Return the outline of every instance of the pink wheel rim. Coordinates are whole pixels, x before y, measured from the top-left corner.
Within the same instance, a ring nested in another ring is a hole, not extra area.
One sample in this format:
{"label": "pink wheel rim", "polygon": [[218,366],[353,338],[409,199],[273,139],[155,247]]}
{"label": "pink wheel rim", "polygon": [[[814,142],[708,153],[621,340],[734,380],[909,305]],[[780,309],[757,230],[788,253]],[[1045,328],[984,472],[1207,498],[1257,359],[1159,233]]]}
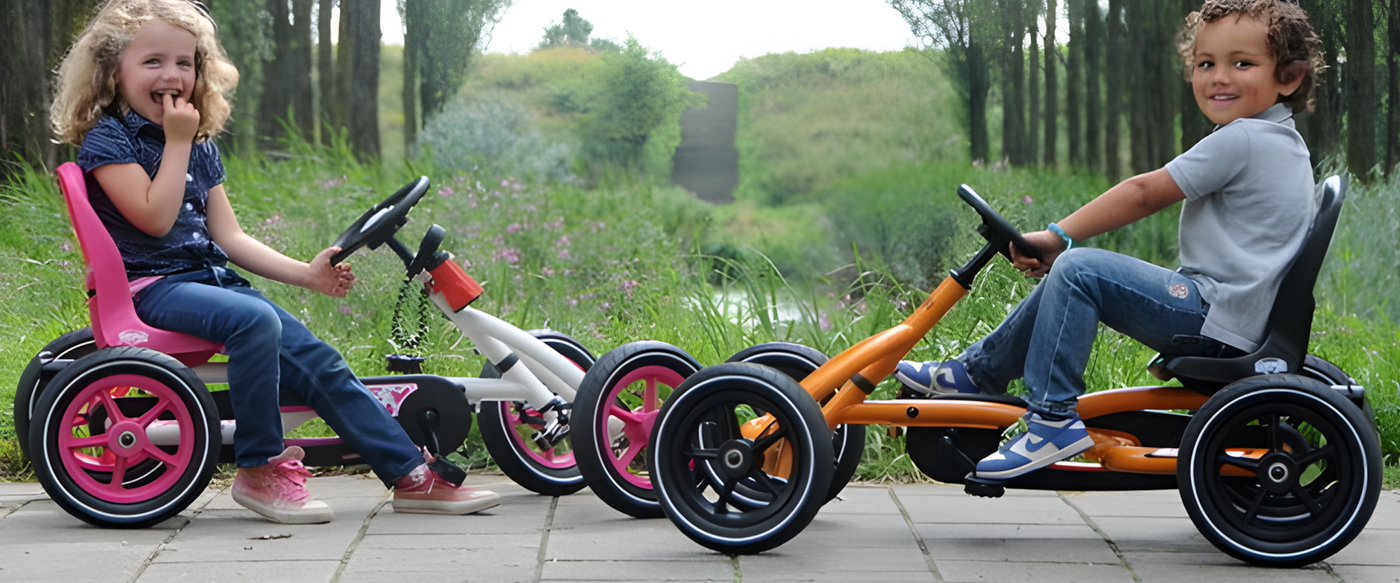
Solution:
{"label": "pink wheel rim", "polygon": [[[500,401],[499,406],[501,415],[507,425],[507,432],[515,444],[518,451],[523,453],[536,463],[549,468],[558,469],[570,468],[575,465],[573,452],[557,453],[553,450],[542,451],[534,444],[526,438],[526,434],[532,434],[543,427],[526,423],[514,409],[515,403],[508,401]],[[556,447],[564,445],[568,441],[561,441]]]}
{"label": "pink wheel rim", "polygon": [[[81,490],[106,502],[129,504],[146,501],[165,493],[177,482],[191,464],[194,451],[194,428],[189,410],[175,392],[164,384],[148,377],[136,375],[116,375],[103,378],[83,388],[69,404],[58,429],[59,456],[67,473]],[[157,404],[137,418],[122,415],[114,397],[128,388],[136,388],[157,399]],[[150,442],[146,433],[152,426],[172,424],[178,426],[179,442],[174,453],[168,453]],[[148,483],[127,488],[125,480],[143,476],[128,476],[128,470],[150,459],[158,465],[141,473],[145,476],[163,470],[159,477]],[[89,425],[90,416],[99,405],[105,410],[110,425],[94,436]],[[107,474],[111,477],[105,483],[94,476],[94,472]],[[173,420],[157,419],[166,412],[174,416]]]}
{"label": "pink wheel rim", "polygon": [[[681,374],[665,366],[644,366],[630,372],[611,387],[601,400],[604,405],[597,418],[597,442],[603,449],[605,459],[610,463],[616,474],[632,485],[645,489],[651,489],[650,479],[633,472],[630,467],[648,446],[650,434],[659,412],[660,402],[657,388],[659,384],[674,388],[686,379]],[[647,384],[642,394],[642,406],[630,409],[619,404],[621,395],[630,385],[643,381]],[[613,417],[623,422],[623,436],[627,438],[628,445],[625,451],[615,452],[610,438],[609,421]]]}

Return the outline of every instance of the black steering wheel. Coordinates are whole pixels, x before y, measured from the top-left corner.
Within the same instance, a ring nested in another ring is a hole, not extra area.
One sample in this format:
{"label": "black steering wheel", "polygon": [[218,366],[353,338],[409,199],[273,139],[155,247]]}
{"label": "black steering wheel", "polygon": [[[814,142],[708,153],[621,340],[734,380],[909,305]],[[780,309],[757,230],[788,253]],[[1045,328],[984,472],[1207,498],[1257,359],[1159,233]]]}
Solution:
{"label": "black steering wheel", "polygon": [[407,214],[426,192],[429,186],[429,180],[425,175],[406,185],[385,200],[375,205],[362,215],[334,240],[331,246],[337,246],[342,249],[331,257],[330,262],[333,266],[343,261],[360,248],[368,246],[372,251],[392,238],[407,222]]}
{"label": "black steering wheel", "polygon": [[963,183],[958,190],[959,197],[976,211],[981,216],[983,223],[978,228],[978,232],[1000,253],[1010,259],[1008,243],[1016,246],[1019,253],[1026,257],[1044,261],[1044,257],[1040,249],[1027,242],[1018,230],[996,211],[969,186]]}

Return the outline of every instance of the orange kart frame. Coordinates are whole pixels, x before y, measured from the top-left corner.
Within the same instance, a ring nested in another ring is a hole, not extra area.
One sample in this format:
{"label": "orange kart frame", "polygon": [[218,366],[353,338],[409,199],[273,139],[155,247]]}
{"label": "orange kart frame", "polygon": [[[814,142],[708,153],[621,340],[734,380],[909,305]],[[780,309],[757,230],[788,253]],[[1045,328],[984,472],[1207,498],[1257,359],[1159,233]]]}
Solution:
{"label": "orange kart frame", "polygon": [[970,291],[974,277],[998,254],[1008,255],[1013,244],[1022,255],[1039,256],[1012,226],[965,184],[957,194],[983,217],[978,231],[988,242],[967,264],[951,273],[905,321],[854,345],[797,381],[766,367],[735,362],[709,367],[690,377],[669,397],[652,434],[652,479],[666,514],[690,539],[720,552],[750,554],[777,547],[799,533],[821,508],[821,493],[838,490],[828,440],[837,427],[876,424],[906,427],[908,456],[921,471],[943,482],[964,483],[969,494],[997,497],[1007,488],[1094,490],[1179,489],[1186,509],[1203,536],[1227,554],[1262,565],[1296,566],[1321,560],[1341,549],[1365,527],[1379,497],[1381,457],[1373,416],[1362,387],[1334,365],[1306,354],[1314,304],[1312,290],[1338,218],[1347,184],[1336,176],[1325,181],[1319,210],[1302,248],[1281,282],[1260,349],[1235,357],[1180,355],[1158,357],[1148,368],[1160,379],[1178,378],[1183,385],[1115,389],[1081,396],[1077,409],[1095,443],[1082,462],[1061,462],[1009,480],[985,480],[975,475],[975,460],[994,451],[1002,433],[1028,411],[1023,400],[997,395],[936,395],[927,399],[867,401],[879,381]]}

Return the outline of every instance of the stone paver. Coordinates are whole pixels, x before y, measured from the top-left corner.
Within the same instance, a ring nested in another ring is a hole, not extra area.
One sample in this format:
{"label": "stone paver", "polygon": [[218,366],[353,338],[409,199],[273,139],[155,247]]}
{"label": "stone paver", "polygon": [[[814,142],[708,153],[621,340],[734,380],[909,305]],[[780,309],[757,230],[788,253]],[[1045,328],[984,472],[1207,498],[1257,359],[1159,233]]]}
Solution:
{"label": "stone paver", "polygon": [[387,580],[514,582],[565,581],[714,581],[783,582],[889,581],[954,582],[1123,582],[1228,581],[1271,583],[1400,583],[1400,492],[1385,492],[1369,525],[1353,543],[1323,564],[1284,570],[1252,567],[1218,551],[1198,534],[1173,491],[1070,493],[1013,491],[997,501],[968,497],[955,485],[851,486],[824,508],[804,531],[782,547],[754,556],[730,557],[696,545],[664,519],[635,520],[612,510],[586,490],[561,498],[541,497],[499,476],[472,476],[469,483],[501,493],[502,505],[476,515],[458,517],[394,513],[380,482],[360,475],[312,478],[309,488],[335,510],[337,520],[327,525],[276,525],[234,504],[226,490],[212,488],[180,516],[145,530],[109,530],[92,527],[62,512],[35,483],[0,484],[0,581],[105,583],[226,582],[230,581],[380,583]]}

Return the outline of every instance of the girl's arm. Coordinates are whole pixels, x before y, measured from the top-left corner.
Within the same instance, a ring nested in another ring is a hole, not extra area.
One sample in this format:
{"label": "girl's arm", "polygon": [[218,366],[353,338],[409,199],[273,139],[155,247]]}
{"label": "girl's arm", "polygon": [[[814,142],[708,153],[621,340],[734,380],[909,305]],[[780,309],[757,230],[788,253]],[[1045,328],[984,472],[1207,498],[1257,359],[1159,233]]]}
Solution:
{"label": "girl's arm", "polygon": [[164,130],[166,137],[161,163],[154,178],[150,178],[139,164],[132,163],[103,165],[91,173],[118,210],[131,224],[152,237],[163,237],[173,226],[178,216],[184,195],[191,151],[200,116],[199,112],[182,98],[172,98],[168,94],[163,97],[165,104]]}
{"label": "girl's arm", "polygon": [[302,287],[335,297],[343,297],[353,286],[355,278],[348,263],[332,266],[328,259],[340,249],[333,247],[323,250],[309,264],[291,258],[267,246],[244,232],[238,222],[222,184],[209,189],[207,205],[208,226],[211,238],[220,246],[234,263],[252,273],[283,283]]}
{"label": "girl's arm", "polygon": [[[1185,195],[1166,169],[1162,168],[1130,178],[1113,187],[1057,223],[1073,241],[1081,241],[1122,227],[1142,219],[1185,199]],[[1039,277],[1048,272],[1056,257],[1065,250],[1064,241],[1054,232],[1040,231],[1024,235],[1028,242],[1042,249],[1047,259],[1043,262],[1018,255],[1013,245],[1011,250],[1016,267],[1032,277]]]}

